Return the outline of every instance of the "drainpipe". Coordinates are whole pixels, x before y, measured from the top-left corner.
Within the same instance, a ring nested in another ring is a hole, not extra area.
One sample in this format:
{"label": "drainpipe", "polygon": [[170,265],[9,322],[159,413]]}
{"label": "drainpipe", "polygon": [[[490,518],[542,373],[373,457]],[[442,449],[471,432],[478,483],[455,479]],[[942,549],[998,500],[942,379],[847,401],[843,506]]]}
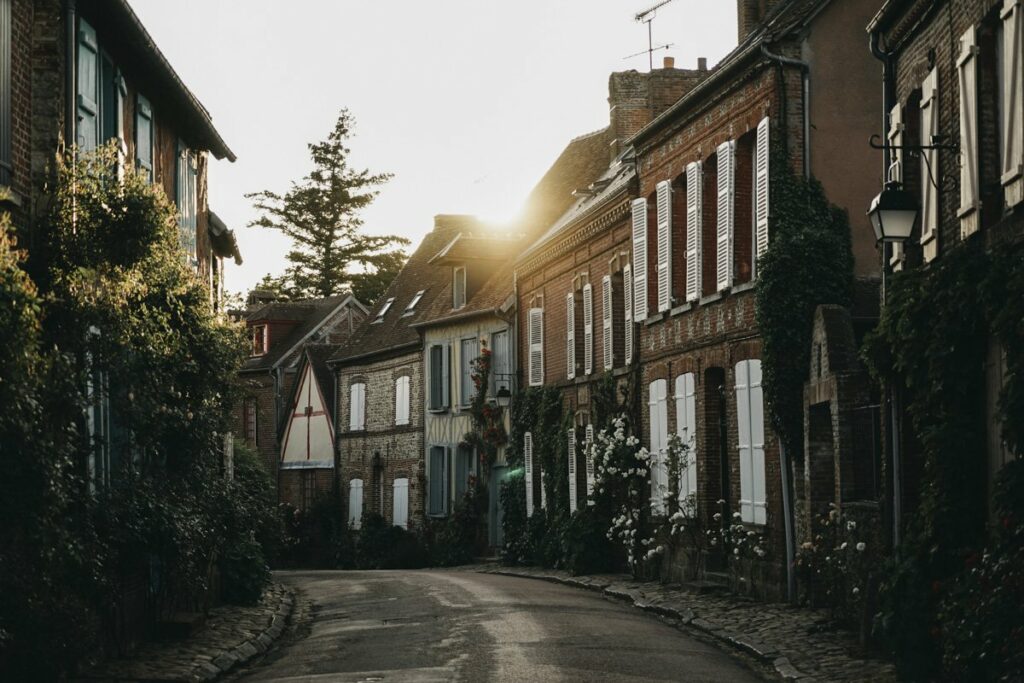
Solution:
{"label": "drainpipe", "polygon": [[76,100],[77,95],[75,86],[76,74],[76,55],[77,39],[76,35],[77,15],[76,0],[65,0],[65,34],[66,38],[65,63],[65,120],[64,124],[65,148],[70,148],[76,141],[77,105]]}
{"label": "drainpipe", "polygon": [[782,65],[798,68],[801,74],[803,95],[802,99],[803,145],[803,170],[805,178],[809,179],[811,174],[810,163],[810,129],[809,110],[810,80],[809,76],[810,66],[806,61],[788,57],[773,53],[769,50],[766,42],[761,45],[762,54],[768,59]]}
{"label": "drainpipe", "polygon": [[[892,543],[894,549],[899,547],[901,538],[900,527],[902,512],[901,489],[901,463],[898,402],[895,390],[891,382],[885,386],[890,410],[889,430],[891,442],[892,464]],[[872,55],[883,63],[883,115],[882,122],[883,140],[888,140],[889,126],[889,115],[896,103],[895,86],[895,52],[882,50],[880,46],[881,33],[876,30],[869,33],[869,45]],[[882,300],[883,306],[887,299],[887,278],[889,266],[889,256],[883,244],[882,262]],[[889,168],[891,164],[891,151],[883,146],[883,179],[888,179]]]}

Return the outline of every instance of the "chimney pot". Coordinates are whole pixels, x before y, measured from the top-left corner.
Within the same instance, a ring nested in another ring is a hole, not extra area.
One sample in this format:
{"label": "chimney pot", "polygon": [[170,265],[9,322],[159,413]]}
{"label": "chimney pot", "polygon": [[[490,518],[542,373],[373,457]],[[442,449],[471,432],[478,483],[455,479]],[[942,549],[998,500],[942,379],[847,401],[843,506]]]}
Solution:
{"label": "chimney pot", "polygon": [[665,56],[663,59],[663,68],[670,69],[674,68],[674,57],[670,56]]}
{"label": "chimney pot", "polygon": [[699,57],[697,61],[698,63],[698,71],[707,71],[707,58],[703,57]]}

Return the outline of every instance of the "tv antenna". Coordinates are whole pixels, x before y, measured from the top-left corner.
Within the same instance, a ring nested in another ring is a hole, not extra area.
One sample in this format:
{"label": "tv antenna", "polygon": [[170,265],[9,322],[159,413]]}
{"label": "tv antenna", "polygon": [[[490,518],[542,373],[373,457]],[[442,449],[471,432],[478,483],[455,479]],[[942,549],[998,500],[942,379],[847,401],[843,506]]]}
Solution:
{"label": "tv antenna", "polygon": [[667,49],[673,45],[672,43],[656,46],[653,45],[652,31],[652,23],[656,15],[657,10],[673,1],[674,0],[663,0],[653,6],[636,14],[634,18],[638,22],[642,22],[647,24],[648,32],[648,42],[649,46],[647,50],[630,55],[623,59],[629,59],[647,53],[649,58],[649,67],[653,72],[653,52],[657,50]]}

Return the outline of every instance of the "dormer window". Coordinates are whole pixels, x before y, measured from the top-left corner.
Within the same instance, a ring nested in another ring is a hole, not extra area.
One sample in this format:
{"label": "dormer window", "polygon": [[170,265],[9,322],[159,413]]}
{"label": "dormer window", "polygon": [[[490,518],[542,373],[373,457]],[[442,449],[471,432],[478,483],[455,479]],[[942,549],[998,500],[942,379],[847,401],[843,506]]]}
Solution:
{"label": "dormer window", "polygon": [[389,297],[385,302],[373,322],[374,323],[379,323],[383,321],[385,315],[394,302],[396,297]]}
{"label": "dormer window", "polygon": [[403,317],[412,315],[416,306],[419,302],[425,293],[425,290],[419,290],[414,296],[406,308],[403,313]]}
{"label": "dormer window", "polygon": [[459,309],[465,306],[466,302],[466,267],[455,267],[453,270],[453,309]]}
{"label": "dormer window", "polygon": [[265,324],[252,326],[251,331],[251,356],[264,356],[268,351],[268,326]]}

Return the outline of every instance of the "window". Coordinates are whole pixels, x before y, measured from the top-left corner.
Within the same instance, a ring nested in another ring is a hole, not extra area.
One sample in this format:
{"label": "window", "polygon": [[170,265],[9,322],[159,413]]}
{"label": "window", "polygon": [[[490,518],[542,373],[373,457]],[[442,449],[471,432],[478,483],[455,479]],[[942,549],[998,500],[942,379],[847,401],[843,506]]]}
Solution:
{"label": "window", "polygon": [[764,415],[761,382],[761,360],[743,360],[735,366],[735,385],[738,428],[738,440],[741,490],[740,495],[740,511],[742,521],[747,523],[766,524],[766,484],[764,442]]}
{"label": "window", "polygon": [[450,382],[449,359],[449,348],[443,345],[435,344],[430,347],[428,352],[429,398],[429,409],[433,411],[443,411],[449,407],[449,386]]}
{"label": "window", "polygon": [[623,269],[623,282],[624,316],[623,324],[624,338],[624,361],[626,365],[631,364],[633,356],[634,334],[633,303],[632,270],[631,266],[628,262]]}
{"label": "window", "polygon": [[149,181],[153,183],[154,177],[153,151],[154,147],[154,128],[152,107],[147,99],[141,95],[137,95],[136,101],[135,130],[136,160],[137,167],[142,170]]}
{"label": "window", "polygon": [[718,147],[717,152],[718,165],[717,184],[716,260],[717,286],[718,292],[727,289],[733,285],[734,197],[735,193],[735,142],[727,141]]}
{"label": "window", "polygon": [[243,427],[246,441],[253,445],[258,445],[258,432],[257,419],[258,421],[257,401],[254,397],[244,401],[243,420]]}
{"label": "window", "polygon": [[[586,482],[588,499],[592,496],[595,480],[594,455],[592,451],[594,446],[594,428],[592,424],[587,424],[585,430],[585,444]],[[588,506],[594,503],[588,500]]]}
{"label": "window", "polygon": [[264,356],[268,351],[268,325],[255,325],[251,327],[251,356]]}
{"label": "window", "polygon": [[0,185],[10,185],[12,181],[12,96],[11,65],[13,49],[12,42],[12,25],[11,8],[12,0],[0,0]]}
{"label": "window", "polygon": [[1024,60],[1021,56],[1024,52],[1024,8],[1018,0],[1005,0],[1000,15],[1003,27],[1002,73],[1000,78],[1002,111],[1002,145],[1001,182],[1005,190],[1005,204],[1012,207],[1024,200]]}
{"label": "window", "polygon": [[382,322],[387,312],[395,301],[395,297],[389,297],[385,302],[381,308],[377,315],[373,321],[374,324]]}
{"label": "window", "polygon": [[[930,261],[938,255],[938,243],[939,199],[938,192],[934,184],[940,181],[939,157],[937,149],[927,149],[921,151],[921,242],[925,261]],[[932,135],[939,134],[938,121],[939,104],[938,99],[938,75],[937,68],[932,68],[922,85],[920,112],[920,141],[922,145],[933,145]]]}
{"label": "window", "polygon": [[180,242],[187,259],[187,263],[193,267],[198,266],[197,237],[197,168],[196,155],[179,140],[176,164],[176,201],[179,214],[179,226]]}
{"label": "window", "polygon": [[574,427],[570,427],[567,431],[567,450],[568,472],[569,506],[570,513],[576,512],[577,507],[577,473],[576,461],[577,457],[576,448],[576,431]]}
{"label": "window", "polygon": [[395,384],[395,425],[408,425],[410,422],[410,377],[406,375],[396,379]]}
{"label": "window", "polygon": [[393,482],[393,525],[404,529],[408,528],[408,512],[409,482],[408,478],[396,478]]}
{"label": "window", "polygon": [[642,198],[632,201],[632,229],[633,251],[632,265],[634,281],[634,295],[633,302],[635,322],[642,322],[647,318],[648,304],[647,295],[648,291],[647,276],[647,228],[648,214],[647,200]]}
{"label": "window", "polygon": [[755,253],[754,264],[754,276],[757,276],[757,262],[766,252],[769,242],[769,234],[770,156],[770,120],[766,117],[758,123],[755,149],[754,170],[754,249]]}
{"label": "window", "polygon": [[470,480],[476,473],[474,448],[467,446],[461,445],[456,449],[455,462],[455,499],[456,505],[461,502],[469,489]]}
{"label": "window", "polygon": [[576,323],[575,306],[575,296],[572,292],[568,292],[566,298],[567,311],[566,309],[567,337],[566,357],[567,363],[567,379],[574,379],[576,374],[576,334],[575,327]]}
{"label": "window", "polygon": [[532,517],[534,506],[534,476],[533,447],[532,432],[525,432],[524,437],[523,450],[526,499],[526,509],[528,517]]}
{"label": "window", "polygon": [[593,371],[593,291],[591,285],[588,283],[584,285],[582,292],[583,316],[583,347],[584,375],[590,375]]}
{"label": "window", "polygon": [[529,308],[528,315],[529,377],[529,386],[539,386],[543,384],[544,378],[543,327],[543,308]]}
{"label": "window", "polygon": [[672,303],[672,190],[670,181],[665,180],[656,184],[656,234],[657,252],[656,256],[657,272],[657,311],[662,312],[670,310]]}
{"label": "window", "polygon": [[363,512],[363,479],[350,479],[349,494],[348,521],[351,528],[358,529],[361,527],[361,520]]}
{"label": "window", "polygon": [[701,295],[702,270],[701,266],[702,250],[703,217],[702,192],[703,181],[702,166],[701,162],[689,163],[686,169],[686,191],[687,195],[686,210],[686,278],[685,295],[687,301],[697,301]]}
{"label": "window", "polygon": [[[891,154],[891,162],[888,171],[888,181],[904,184],[904,135],[903,110],[900,104],[896,103],[889,115],[889,129],[887,134],[889,145],[893,148]],[[900,242],[893,242],[890,263],[894,270],[900,270],[904,254],[904,244]]]}
{"label": "window", "polygon": [[453,309],[459,309],[465,306],[467,297],[466,286],[466,271],[465,267],[457,267],[453,269]]}
{"label": "window", "polygon": [[686,373],[678,376],[675,381],[675,397],[677,434],[685,450],[685,461],[680,463],[681,467],[679,486],[679,500],[682,505],[691,494],[695,500],[697,493],[697,464],[696,455],[697,439],[695,377],[695,373]]}
{"label": "window", "polygon": [[365,383],[353,383],[350,387],[350,431],[356,431],[365,429]]}
{"label": "window", "polygon": [[511,391],[512,372],[509,339],[509,334],[507,330],[493,333],[491,345],[492,350],[491,367],[491,385],[492,395],[496,395],[498,390],[503,387]]}
{"label": "window", "polygon": [[960,39],[960,54],[957,61],[959,80],[960,122],[960,206],[958,211],[962,237],[966,237],[978,230],[980,224],[978,208],[980,203],[978,137],[978,60],[977,56],[980,51],[975,27],[971,26]]}
{"label": "window", "polygon": [[78,49],[76,74],[77,78],[77,144],[82,151],[94,150],[100,142],[100,53],[95,30],[83,20],[79,20]]}
{"label": "window", "polygon": [[301,472],[302,491],[301,504],[303,510],[309,510],[316,498],[315,477],[315,473],[311,470]]}
{"label": "window", "polygon": [[664,497],[668,490],[668,470],[666,458],[666,448],[668,444],[667,401],[667,379],[657,379],[650,383],[649,388],[650,453],[651,457],[651,512],[656,515],[662,515],[666,513]]}
{"label": "window", "polygon": [[459,360],[460,378],[460,405],[465,407],[470,405],[476,392],[472,376],[473,368],[473,362],[479,355],[479,341],[475,338],[461,340],[460,348],[460,356]]}
{"label": "window", "polygon": [[412,315],[415,308],[422,298],[426,290],[419,290],[414,296],[403,312],[403,317]]}
{"label": "window", "polygon": [[602,316],[603,366],[605,370],[611,370],[614,366],[613,308],[613,289],[611,275],[605,275],[602,280]]}
{"label": "window", "polygon": [[444,446],[432,446],[428,454],[427,473],[428,480],[427,503],[427,514],[435,517],[447,515],[447,497],[449,489],[448,474],[449,470],[448,459],[449,449]]}

